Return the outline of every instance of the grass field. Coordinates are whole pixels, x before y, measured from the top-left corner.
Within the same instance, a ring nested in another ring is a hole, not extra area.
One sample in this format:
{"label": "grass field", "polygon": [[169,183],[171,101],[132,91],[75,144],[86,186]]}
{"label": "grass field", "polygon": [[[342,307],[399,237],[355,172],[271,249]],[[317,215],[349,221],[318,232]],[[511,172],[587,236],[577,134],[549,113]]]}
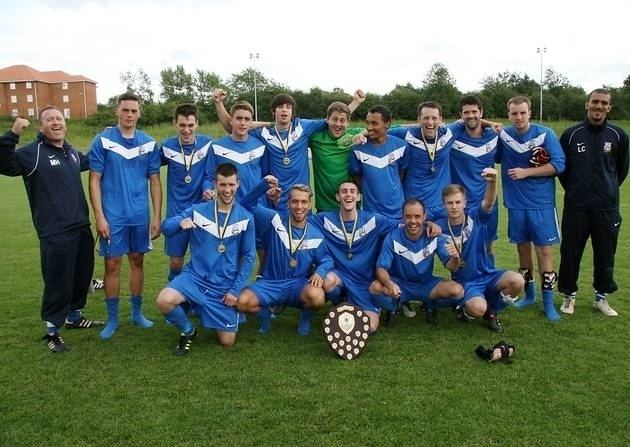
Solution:
{"label": "grass field", "polygon": [[[166,284],[167,262],[159,239],[154,252],[146,256],[146,312],[157,324],[145,331],[128,325],[129,303],[121,303],[122,326],[112,340],[101,342],[97,330],[71,331],[63,333],[72,350],[64,355],[52,355],[40,339],[44,327],[39,318],[41,288],[38,242],[30,219],[22,179],[0,177],[0,265],[2,316],[0,328],[0,446],[256,446],[303,445],[307,446],[534,445],[596,445],[627,446],[630,442],[627,426],[630,407],[630,359],[625,339],[630,332],[630,262],[630,231],[623,226],[618,247],[616,276],[620,289],[609,301],[621,316],[612,319],[591,311],[591,249],[585,254],[575,315],[556,324],[546,321],[538,307],[522,310],[508,309],[502,316],[507,331],[498,337],[477,321],[467,325],[458,322],[450,312],[441,311],[437,328],[427,326],[420,315],[414,319],[400,318],[395,327],[378,331],[359,358],[348,363],[333,356],[319,330],[321,315],[316,318],[312,335],[302,338],[295,333],[296,313],[290,309],[278,317],[269,335],[258,335],[255,318],[242,328],[234,349],[220,349],[212,332],[201,333],[188,357],[176,358],[171,353],[179,334],[164,323],[153,304],[158,292]],[[518,347],[513,365],[488,364],[474,357],[476,345],[490,345],[503,338]],[[496,263],[505,268],[517,268],[515,249],[505,241],[505,211],[502,215]],[[106,319],[101,291],[89,297],[86,312],[90,318]],[[624,186],[621,212],[625,220],[630,216],[630,190]],[[88,146],[91,136],[68,135],[78,148]],[[172,133],[170,126],[146,130],[160,138]],[[97,260],[96,275],[102,274],[102,259]],[[222,135],[215,126],[201,131]],[[569,123],[554,123],[559,131]]]}

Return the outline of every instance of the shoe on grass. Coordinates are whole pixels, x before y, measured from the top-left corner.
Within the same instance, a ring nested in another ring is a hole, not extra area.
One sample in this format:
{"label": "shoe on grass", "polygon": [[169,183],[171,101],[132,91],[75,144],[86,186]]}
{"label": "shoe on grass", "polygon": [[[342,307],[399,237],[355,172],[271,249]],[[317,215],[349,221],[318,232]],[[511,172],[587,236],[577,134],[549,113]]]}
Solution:
{"label": "shoe on grass", "polygon": [[575,294],[571,294],[569,295],[565,295],[563,300],[563,304],[561,305],[560,310],[562,313],[570,315],[574,314],[574,309],[576,296]]}
{"label": "shoe on grass", "polygon": [[182,333],[177,346],[173,352],[174,356],[182,356],[187,355],[190,351],[192,344],[198,333],[197,329],[194,328],[192,333],[188,335]]}
{"label": "shoe on grass", "polygon": [[504,328],[503,325],[499,319],[497,314],[489,312],[484,315],[484,319],[487,320],[489,329],[493,331],[494,332],[499,333],[503,332]]}
{"label": "shoe on grass", "polygon": [[602,299],[593,301],[593,307],[594,309],[599,311],[603,314],[607,316],[613,317],[618,316],[618,314],[615,310],[610,307],[606,298]]}
{"label": "shoe on grass", "polygon": [[48,333],[41,338],[46,341],[48,349],[54,353],[59,353],[64,352],[69,350],[68,346],[66,345],[64,341],[58,333]]}
{"label": "shoe on grass", "polygon": [[413,318],[417,315],[411,304],[408,302],[401,304],[401,309],[404,316],[408,318]]}
{"label": "shoe on grass", "polygon": [[72,322],[66,319],[65,325],[67,329],[87,329],[95,327],[101,327],[105,325],[104,321],[86,319],[84,316],[81,316],[79,320]]}

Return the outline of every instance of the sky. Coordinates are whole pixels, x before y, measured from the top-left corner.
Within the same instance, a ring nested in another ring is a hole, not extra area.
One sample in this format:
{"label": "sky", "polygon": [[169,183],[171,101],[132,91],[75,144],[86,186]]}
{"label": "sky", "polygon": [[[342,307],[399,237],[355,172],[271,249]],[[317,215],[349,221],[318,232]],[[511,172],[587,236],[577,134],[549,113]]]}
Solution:
{"label": "sky", "polygon": [[[216,1],[184,0],[16,1],[0,0],[0,68],[23,63],[41,71],[58,70],[86,76],[98,82],[98,103],[123,92],[120,73],[142,69],[151,76],[153,90],[159,94],[160,70],[182,64],[188,73],[200,69],[218,74],[223,80],[253,65],[267,77],[296,89],[308,90],[313,86],[328,90],[338,87],[351,94],[357,88],[383,95],[399,84],[411,83],[418,88],[434,63],[445,64],[461,92],[477,90],[484,78],[506,71],[526,74],[539,82],[541,68],[551,68],[587,91],[604,85],[620,86],[630,74],[630,14],[622,1],[612,0],[555,2],[547,0],[426,1],[325,0],[313,1],[256,0]],[[548,49],[541,57],[536,49],[540,47]],[[258,59],[250,59],[252,53],[259,55]]]}

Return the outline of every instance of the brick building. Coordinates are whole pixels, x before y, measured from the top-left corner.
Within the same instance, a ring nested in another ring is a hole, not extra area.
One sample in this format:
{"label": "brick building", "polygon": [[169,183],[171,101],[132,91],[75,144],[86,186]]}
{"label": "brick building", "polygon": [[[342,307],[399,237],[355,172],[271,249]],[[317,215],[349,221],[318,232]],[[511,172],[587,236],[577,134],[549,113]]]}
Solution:
{"label": "brick building", "polygon": [[77,119],[85,118],[97,111],[96,82],[81,75],[71,75],[62,71],[50,71],[42,72],[25,65],[15,65],[0,69],[0,116],[23,116],[29,118],[37,117],[41,109],[49,105],[55,106],[62,110],[66,118]]}

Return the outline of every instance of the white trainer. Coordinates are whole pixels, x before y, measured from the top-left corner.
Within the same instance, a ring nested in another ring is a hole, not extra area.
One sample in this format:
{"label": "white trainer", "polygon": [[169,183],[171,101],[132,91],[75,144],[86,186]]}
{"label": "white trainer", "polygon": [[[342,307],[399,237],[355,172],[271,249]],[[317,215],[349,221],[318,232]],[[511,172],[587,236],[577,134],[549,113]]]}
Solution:
{"label": "white trainer", "polygon": [[409,302],[401,304],[401,310],[405,317],[409,318],[413,318],[416,316],[416,312],[413,308]]}
{"label": "white trainer", "polygon": [[595,300],[593,303],[593,307],[594,309],[599,311],[603,314],[611,317],[618,316],[618,313],[613,309],[609,306],[607,299],[602,299],[600,300]]}
{"label": "white trainer", "polygon": [[563,303],[560,308],[560,311],[565,314],[571,315],[574,314],[574,310],[576,295],[574,294],[570,294],[572,295],[565,295],[563,302]]}

